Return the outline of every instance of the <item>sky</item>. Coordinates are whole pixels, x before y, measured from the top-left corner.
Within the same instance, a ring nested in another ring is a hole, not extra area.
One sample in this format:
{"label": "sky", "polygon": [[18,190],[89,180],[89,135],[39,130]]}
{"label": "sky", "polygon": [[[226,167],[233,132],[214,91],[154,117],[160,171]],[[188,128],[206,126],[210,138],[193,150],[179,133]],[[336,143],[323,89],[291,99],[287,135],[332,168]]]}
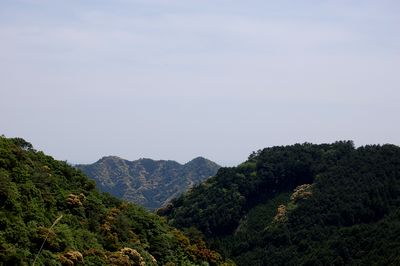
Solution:
{"label": "sky", "polygon": [[357,145],[393,143],[400,146],[400,0],[310,0],[298,1],[168,0],[0,0],[0,133],[8,137],[21,137],[32,143],[34,147],[58,159],[74,163],[91,163],[106,155],[114,155],[130,160],[142,158],[169,159],[184,163],[199,155],[223,165],[232,166],[244,161],[252,151],[266,147],[307,142],[324,143],[351,139]]}

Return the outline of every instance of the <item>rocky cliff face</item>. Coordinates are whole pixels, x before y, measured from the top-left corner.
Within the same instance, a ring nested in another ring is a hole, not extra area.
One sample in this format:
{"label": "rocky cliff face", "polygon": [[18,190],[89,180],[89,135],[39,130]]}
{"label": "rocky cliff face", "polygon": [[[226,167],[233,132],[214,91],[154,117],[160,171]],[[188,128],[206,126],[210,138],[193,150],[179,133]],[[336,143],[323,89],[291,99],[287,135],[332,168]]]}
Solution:
{"label": "rocky cliff face", "polygon": [[75,165],[90,177],[95,180],[99,188],[103,191],[118,197],[141,205],[148,209],[155,209],[162,206],[173,198],[209,177],[215,175],[220,166],[213,162],[202,157],[198,157],[183,165],[177,162],[168,160],[161,160],[157,161],[150,159],[141,159],[134,161],[130,161],[114,156],[107,156],[92,164],[84,165]]}

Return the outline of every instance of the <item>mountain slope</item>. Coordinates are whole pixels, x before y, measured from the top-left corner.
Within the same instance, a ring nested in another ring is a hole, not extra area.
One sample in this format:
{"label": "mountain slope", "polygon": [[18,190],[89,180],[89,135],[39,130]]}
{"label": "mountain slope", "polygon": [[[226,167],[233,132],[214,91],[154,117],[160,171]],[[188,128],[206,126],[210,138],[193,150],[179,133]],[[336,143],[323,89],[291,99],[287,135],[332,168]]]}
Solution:
{"label": "mountain slope", "polygon": [[400,148],[393,145],[375,145],[362,147],[355,149],[351,142],[339,142],[331,144],[315,145],[307,144],[268,148],[252,154],[246,162],[234,168],[221,168],[216,176],[208,180],[172,202],[172,206],[159,211],[167,216],[171,223],[182,228],[195,226],[205,234],[211,246],[231,258],[239,265],[400,265]]}
{"label": "mountain slope", "polygon": [[157,209],[190,188],[216,173],[220,166],[202,157],[198,157],[187,163],[182,165],[174,161],[166,161],[164,160],[156,161],[149,159],[142,159],[134,161],[125,160],[115,156],[107,156],[92,164],[86,165],[75,165],[90,177],[94,179],[101,190],[109,193],[115,196],[138,204],[148,209]]}
{"label": "mountain slope", "polygon": [[224,263],[219,254],[207,248],[201,238],[190,239],[177,230],[166,224],[164,219],[150,213],[141,207],[117,199],[105,193],[101,194],[95,188],[95,182],[87,178],[81,171],[71,167],[67,163],[57,161],[41,152],[35,151],[30,144],[20,138],[8,139],[1,135],[0,140],[0,265],[169,265],[204,265],[202,264],[220,265]]}

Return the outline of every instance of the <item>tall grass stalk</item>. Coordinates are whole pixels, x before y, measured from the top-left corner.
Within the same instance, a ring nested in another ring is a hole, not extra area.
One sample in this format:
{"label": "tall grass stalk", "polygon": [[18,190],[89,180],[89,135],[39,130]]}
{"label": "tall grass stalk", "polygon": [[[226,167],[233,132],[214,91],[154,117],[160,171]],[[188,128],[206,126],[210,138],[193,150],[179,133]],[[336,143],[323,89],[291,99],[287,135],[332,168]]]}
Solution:
{"label": "tall grass stalk", "polygon": [[33,266],[34,266],[44,246],[44,245],[48,238],[50,230],[60,221],[63,216],[64,215],[60,215],[53,223],[49,229],[49,231],[48,231],[46,236],[38,252],[32,265]]}

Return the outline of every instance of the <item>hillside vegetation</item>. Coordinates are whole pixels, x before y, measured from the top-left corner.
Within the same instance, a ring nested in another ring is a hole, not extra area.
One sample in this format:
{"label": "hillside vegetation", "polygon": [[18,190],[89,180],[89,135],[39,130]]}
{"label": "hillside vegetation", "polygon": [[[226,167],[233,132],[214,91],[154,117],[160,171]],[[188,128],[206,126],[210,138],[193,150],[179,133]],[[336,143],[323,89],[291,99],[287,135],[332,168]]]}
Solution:
{"label": "hillside vegetation", "polygon": [[140,205],[148,209],[153,210],[159,208],[164,205],[169,201],[211,176],[215,175],[220,166],[213,162],[202,157],[198,157],[183,165],[177,162],[163,160],[157,161],[150,159],[142,159],[134,161],[130,161],[114,156],[107,156],[92,164],[84,165],[75,165],[90,177],[95,180],[97,185],[101,191],[108,192],[117,197]]}
{"label": "hillside vegetation", "polygon": [[94,181],[90,181],[81,171],[33,149],[32,145],[20,138],[7,139],[3,135],[0,139],[0,265],[61,265],[220,265],[225,264],[219,254],[208,249],[200,236],[190,239],[177,230],[167,225],[163,218],[151,213],[140,207],[117,199],[107,194],[102,194],[96,190]]}
{"label": "hillside vegetation", "polygon": [[194,226],[202,232],[211,246],[241,265],[400,265],[400,148],[393,145],[371,145],[354,149],[353,142],[337,142],[332,144],[313,145],[308,143],[289,146],[268,148],[253,153],[246,162],[232,168],[221,168],[215,176],[173,201],[171,205],[158,212],[167,216],[171,223],[181,228]]}

